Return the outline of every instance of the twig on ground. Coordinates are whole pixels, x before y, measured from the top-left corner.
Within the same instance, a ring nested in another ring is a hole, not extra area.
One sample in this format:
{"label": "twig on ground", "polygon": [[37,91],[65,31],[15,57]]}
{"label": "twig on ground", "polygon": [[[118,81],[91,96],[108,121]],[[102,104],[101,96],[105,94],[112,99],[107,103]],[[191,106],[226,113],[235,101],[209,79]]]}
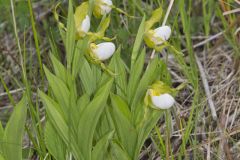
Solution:
{"label": "twig on ground", "polygon": [[[17,89],[10,91],[9,92],[9,93],[14,94],[18,92],[20,92],[26,89],[24,88],[19,88],[21,89]],[[0,97],[8,95],[7,94],[5,91],[4,93],[0,93]]]}
{"label": "twig on ground", "polygon": [[212,98],[211,93],[209,87],[209,86],[206,76],[204,69],[197,55],[195,53],[195,58],[199,69],[201,78],[203,83],[204,88],[207,98],[208,103],[211,111],[212,116],[214,120],[217,120],[217,116],[216,111]]}
{"label": "twig on ground", "polygon": [[236,0],[234,1],[240,5],[240,1],[238,0]]}
{"label": "twig on ground", "polygon": [[[224,34],[224,30],[223,32],[221,32],[212,36],[205,40],[198,43],[193,46],[193,49],[197,48],[204,45],[209,42],[213,40],[218,38]],[[187,50],[188,49],[184,49],[183,51],[182,49],[182,52],[186,52]]]}
{"label": "twig on ground", "polygon": [[223,12],[223,16],[224,16],[235,13],[240,12],[240,8],[236,8],[238,9],[234,9],[229,11]]}

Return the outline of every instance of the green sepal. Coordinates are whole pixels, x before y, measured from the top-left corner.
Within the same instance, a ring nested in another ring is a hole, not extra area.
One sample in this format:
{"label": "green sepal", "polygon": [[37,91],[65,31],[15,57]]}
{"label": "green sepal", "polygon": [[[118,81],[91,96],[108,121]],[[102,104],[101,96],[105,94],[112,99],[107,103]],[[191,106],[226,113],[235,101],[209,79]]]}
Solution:
{"label": "green sepal", "polygon": [[75,24],[77,32],[77,39],[79,39],[83,37],[84,35],[85,37],[85,33],[78,28],[81,28],[82,22],[88,14],[89,7],[89,3],[87,2],[83,2],[81,5],[76,8],[74,15]]}
{"label": "green sepal", "polygon": [[154,24],[160,21],[161,20],[163,11],[161,7],[157,8],[157,9],[153,11],[151,18],[147,21],[145,23],[145,32],[146,32],[152,28]]}

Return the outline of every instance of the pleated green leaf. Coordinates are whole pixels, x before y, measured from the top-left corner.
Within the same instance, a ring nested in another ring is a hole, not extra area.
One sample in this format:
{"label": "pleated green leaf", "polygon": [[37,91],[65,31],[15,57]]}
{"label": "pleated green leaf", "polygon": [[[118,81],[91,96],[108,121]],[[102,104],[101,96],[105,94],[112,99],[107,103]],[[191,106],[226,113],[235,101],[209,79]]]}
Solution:
{"label": "pleated green leaf", "polygon": [[62,81],[66,83],[67,81],[67,72],[63,64],[52,54],[50,55],[54,70],[55,73],[57,77],[61,79]]}
{"label": "pleated green leaf", "polygon": [[96,89],[96,81],[95,76],[90,65],[86,59],[84,57],[83,65],[80,71],[80,78],[83,85],[84,90],[89,94],[87,95],[92,95],[93,93]]}
{"label": "pleated green leaf", "polygon": [[120,56],[121,54],[121,49],[120,46],[114,55],[112,59],[113,61],[115,73],[118,74],[115,77],[116,86],[117,90],[117,94],[121,96],[122,97],[126,97],[127,91],[127,76],[125,67],[126,65],[123,60],[122,60]]}
{"label": "pleated green leaf", "polygon": [[71,128],[69,128],[69,124],[67,124],[65,119],[64,119],[62,115],[59,111],[59,104],[58,104],[48,96],[42,92],[40,91],[39,90],[39,95],[41,98],[46,108],[48,119],[56,131],[59,136],[65,144],[66,146],[67,144],[67,148],[71,150],[73,154],[76,159],[83,159],[83,157],[81,151],[78,146],[76,141],[71,141],[70,142],[70,137],[71,139],[72,140],[72,134],[70,134],[70,132]]}
{"label": "pleated green leaf", "polygon": [[[131,105],[131,110],[134,114],[138,114],[136,113],[134,113],[136,109],[136,107],[139,102],[142,102],[149,86],[155,81],[160,74],[160,70],[159,61],[158,59],[153,59],[150,63],[150,64],[147,68],[140,81],[138,84],[138,87],[135,94],[134,95]],[[141,108],[140,110],[142,110]]]}
{"label": "pleated green leaf", "polygon": [[66,150],[67,150],[66,146],[59,135],[57,133],[53,126],[52,126],[50,122],[47,122],[45,128],[45,141],[47,148],[49,152],[55,159],[60,160],[65,160],[66,158]]}
{"label": "pleated green leaf", "polygon": [[88,46],[89,41],[88,37],[85,37],[79,40],[78,41],[75,48],[73,61],[72,64],[72,73],[73,77],[76,77],[83,66],[84,64],[85,59],[84,57],[84,53],[85,55],[88,51],[88,48],[89,44]]}
{"label": "pleated green leaf", "polygon": [[85,108],[87,105],[88,107],[88,105],[90,102],[90,96],[87,94],[85,94],[81,96],[77,101],[77,103],[78,115],[80,115]]}
{"label": "pleated green leaf", "polygon": [[22,158],[22,141],[24,132],[24,128],[27,112],[27,108],[26,97],[24,96],[20,102],[16,105],[12,114],[9,120],[5,129],[2,145],[2,154],[5,160],[21,160]]}
{"label": "pleated green leaf", "polygon": [[135,150],[136,151],[135,154],[134,159],[137,159],[140,152],[145,141],[148,137],[150,133],[154,127],[157,123],[163,112],[161,111],[150,109],[147,119],[143,121],[142,126],[139,127],[138,132],[138,140]]}
{"label": "pleated green leaf", "polygon": [[89,104],[82,112],[82,114],[78,117],[80,117],[79,121],[78,130],[78,139],[79,147],[82,152],[85,159],[87,160],[91,159],[92,144],[94,132],[99,119],[106,105],[105,105],[108,98],[108,97],[113,80],[111,78],[105,85],[101,87],[95,95],[93,99]]}
{"label": "pleated green leaf", "polygon": [[48,96],[44,93],[41,91],[38,92],[43,102],[45,107],[46,107],[47,114],[50,121],[55,128],[59,135],[63,140],[66,143],[64,144],[68,144],[69,140],[68,131],[68,127],[66,121],[63,117],[61,113],[59,111],[59,104],[58,104]]}
{"label": "pleated green leaf", "polygon": [[72,0],[69,0],[68,12],[67,25],[66,42],[66,47],[67,59],[67,63],[69,69],[71,65],[74,52],[75,40],[76,35],[76,31],[74,17],[72,2]]}
{"label": "pleated green leaf", "polygon": [[144,49],[143,49],[135,64],[133,66],[131,70],[128,86],[128,102],[130,103],[133,99],[133,97],[139,84],[139,82],[143,69],[145,61],[146,54],[146,50]]}
{"label": "pleated green leaf", "polygon": [[114,131],[112,131],[108,133],[101,138],[94,147],[92,153],[92,160],[105,160],[105,156],[106,156],[105,154],[107,153],[109,144],[111,139],[112,139]]}
{"label": "pleated green leaf", "polygon": [[70,92],[65,83],[59,78],[54,75],[44,66],[44,70],[47,77],[47,79],[55,97],[56,97],[57,101],[59,104],[63,114],[68,113],[69,104],[70,104],[69,100]]}
{"label": "pleated green leaf", "polygon": [[137,35],[137,37],[136,37],[133,49],[131,59],[131,69],[133,65],[134,65],[139,53],[139,50],[141,46],[143,39],[145,31],[144,32],[145,28],[145,14],[140,25]]}
{"label": "pleated green leaf", "polygon": [[131,113],[127,104],[120,96],[113,94],[111,94],[111,98],[112,104],[114,107],[118,107],[117,108],[121,113],[126,118],[130,121],[131,121]]}
{"label": "pleated green leaf", "polygon": [[137,134],[136,130],[132,124],[131,123],[130,111],[127,105],[119,96],[111,94],[112,109],[111,110],[112,119],[114,120],[115,126],[116,131],[122,145],[127,152],[130,157],[133,157],[135,152],[135,148],[137,140]]}
{"label": "pleated green leaf", "polygon": [[111,144],[111,149],[113,153],[114,160],[132,160],[132,158],[130,158],[128,154],[124,149],[119,146],[120,145],[114,142],[112,143]]}

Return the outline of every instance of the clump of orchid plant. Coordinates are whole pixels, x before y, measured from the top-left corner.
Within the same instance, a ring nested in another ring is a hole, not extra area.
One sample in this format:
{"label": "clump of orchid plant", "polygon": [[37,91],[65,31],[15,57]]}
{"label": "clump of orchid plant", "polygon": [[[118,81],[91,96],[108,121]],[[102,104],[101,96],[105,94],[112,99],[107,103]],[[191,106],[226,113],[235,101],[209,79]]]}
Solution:
{"label": "clump of orchid plant", "polygon": [[[90,8],[90,2],[86,1],[79,5],[74,12],[72,6],[68,7],[73,11],[69,13],[67,28],[60,22],[56,13],[55,16],[61,29],[66,33],[63,37],[67,49],[66,54],[73,54],[67,57],[67,68],[52,55],[51,59],[55,70],[55,74],[51,73],[48,69],[44,67],[46,75],[53,93],[48,95],[40,91],[39,94],[47,109],[48,117],[45,138],[48,140],[54,139],[54,142],[47,144],[49,152],[57,159],[80,159],[91,160],[126,159],[137,160],[145,141],[165,110],[170,109],[175,103],[175,97],[180,87],[175,89],[166,84],[163,79],[159,75],[169,71],[163,69],[163,62],[157,57],[152,58],[145,69],[146,49],[141,47],[143,38],[148,47],[159,51],[166,46],[171,46],[166,42],[171,37],[171,28],[168,26],[163,26],[152,29],[155,24],[160,21],[162,14],[162,8],[156,9],[148,21],[142,20],[137,37],[142,37],[137,39],[133,47],[133,51],[130,64],[130,69],[120,54],[121,52],[120,47],[116,52],[116,45],[112,42],[113,38],[105,37],[105,33],[110,24],[111,11],[113,9],[128,16],[128,14],[118,8],[116,8],[111,0],[94,0]],[[101,21],[95,32],[91,25],[91,21],[96,20],[101,17]],[[65,147],[57,148],[56,142],[60,143]],[[61,155],[57,154],[59,149],[63,151]],[[92,8],[93,14],[89,13]],[[109,66],[105,64],[109,62]]]}

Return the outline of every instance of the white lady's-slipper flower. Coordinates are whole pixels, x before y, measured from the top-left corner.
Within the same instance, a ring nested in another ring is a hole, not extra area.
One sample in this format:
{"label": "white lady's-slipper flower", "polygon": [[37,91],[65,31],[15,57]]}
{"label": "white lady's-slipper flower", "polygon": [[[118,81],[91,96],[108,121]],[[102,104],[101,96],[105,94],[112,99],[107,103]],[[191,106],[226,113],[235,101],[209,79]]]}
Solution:
{"label": "white lady's-slipper flower", "polygon": [[100,4],[101,9],[101,13],[102,15],[110,13],[112,9],[111,6],[113,5],[112,0],[101,0],[101,6]]}
{"label": "white lady's-slipper flower", "polygon": [[173,98],[172,94],[175,94],[175,89],[170,88],[169,86],[164,83],[160,81],[158,81],[154,83],[147,91],[144,101],[147,106],[150,106],[156,109],[168,109],[172,107],[174,105],[175,101],[174,96]]}
{"label": "white lady's-slipper flower", "polygon": [[158,108],[161,109],[167,109],[171,108],[174,104],[175,103],[175,99],[169,94],[161,94],[163,95],[155,96],[151,96],[151,100],[153,105]]}
{"label": "white lady's-slipper flower", "polygon": [[97,44],[97,45],[93,43],[90,46],[91,53],[98,59],[102,61],[109,59],[114,53],[116,49],[115,44],[111,42],[102,42],[104,43]]}
{"label": "white lady's-slipper flower", "polygon": [[168,26],[163,26],[156,28],[157,29],[147,31],[145,35],[144,39],[147,45],[151,48],[153,48],[162,44],[170,38],[171,34],[171,28]]}
{"label": "white lady's-slipper flower", "polygon": [[90,17],[87,15],[83,21],[81,23],[81,27],[79,28],[78,29],[79,32],[82,32],[86,34],[89,30],[90,28]]}
{"label": "white lady's-slipper flower", "polygon": [[94,15],[98,18],[102,16],[111,12],[112,8],[113,5],[112,0],[97,0],[95,1],[94,12],[93,10]]}
{"label": "white lady's-slipper flower", "polygon": [[161,44],[165,41],[166,41],[170,38],[171,34],[171,28],[168,26],[164,26],[160,27],[154,30],[154,33],[152,39],[156,45],[160,45]]}

